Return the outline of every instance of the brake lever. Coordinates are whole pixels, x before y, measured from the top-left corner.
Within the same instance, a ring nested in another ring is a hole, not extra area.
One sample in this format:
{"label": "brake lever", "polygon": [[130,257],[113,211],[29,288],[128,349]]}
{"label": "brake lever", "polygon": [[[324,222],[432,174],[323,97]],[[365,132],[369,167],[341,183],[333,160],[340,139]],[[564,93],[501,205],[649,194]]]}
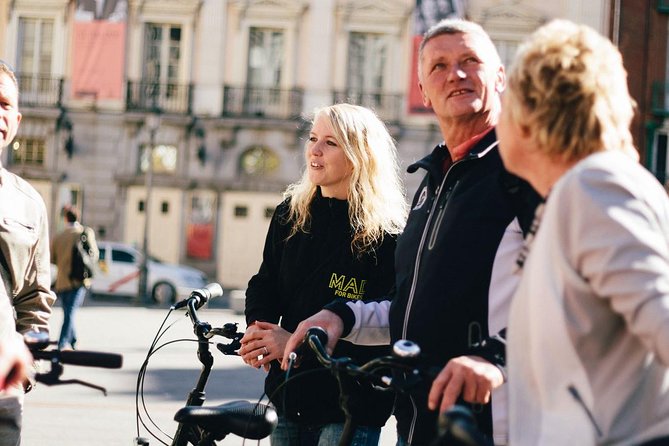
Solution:
{"label": "brake lever", "polygon": [[208,339],[212,338],[212,337],[217,335],[222,336],[229,339],[237,340],[243,338],[244,334],[237,331],[238,323],[227,323],[222,327],[214,327],[209,329],[205,336]]}
{"label": "brake lever", "polygon": [[238,350],[241,348],[241,344],[238,339],[234,339],[231,343],[227,344],[219,343],[216,344],[217,349],[225,355],[232,355],[239,356]]}
{"label": "brake lever", "polygon": [[106,388],[84,381],[77,379],[60,380],[58,375],[51,373],[37,374],[35,377],[36,381],[44,384],[48,386],[64,385],[69,384],[77,384],[97,390],[100,390],[107,397],[107,392]]}

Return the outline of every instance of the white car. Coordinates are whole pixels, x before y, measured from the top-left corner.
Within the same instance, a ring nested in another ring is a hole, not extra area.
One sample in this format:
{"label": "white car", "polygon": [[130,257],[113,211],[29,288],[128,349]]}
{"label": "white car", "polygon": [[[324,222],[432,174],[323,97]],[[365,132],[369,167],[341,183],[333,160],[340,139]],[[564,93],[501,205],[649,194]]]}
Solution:
{"label": "white car", "polygon": [[[138,293],[138,280],[142,257],[142,253],[131,245],[116,242],[98,241],[98,245],[100,252],[100,259],[91,283],[91,292],[95,294],[128,296],[132,298],[136,297]],[[193,289],[204,287],[208,283],[206,274],[200,270],[187,266],[164,263],[150,256],[147,264],[148,268],[147,291],[153,300],[158,303],[173,303],[177,300],[187,297]]]}

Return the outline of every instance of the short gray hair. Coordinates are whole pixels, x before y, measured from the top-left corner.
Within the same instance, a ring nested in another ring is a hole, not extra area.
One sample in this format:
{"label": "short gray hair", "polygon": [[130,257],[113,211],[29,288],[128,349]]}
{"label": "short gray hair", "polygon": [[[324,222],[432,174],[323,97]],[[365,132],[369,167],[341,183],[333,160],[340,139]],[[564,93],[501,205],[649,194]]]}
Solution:
{"label": "short gray hair", "polygon": [[418,65],[417,67],[419,80],[422,78],[421,71],[421,64],[425,45],[433,38],[446,34],[450,35],[457,34],[470,34],[477,35],[490,45],[495,62],[501,64],[501,59],[492,40],[486,31],[477,23],[467,20],[456,18],[447,18],[440,21],[428,29],[424,34],[418,50]]}

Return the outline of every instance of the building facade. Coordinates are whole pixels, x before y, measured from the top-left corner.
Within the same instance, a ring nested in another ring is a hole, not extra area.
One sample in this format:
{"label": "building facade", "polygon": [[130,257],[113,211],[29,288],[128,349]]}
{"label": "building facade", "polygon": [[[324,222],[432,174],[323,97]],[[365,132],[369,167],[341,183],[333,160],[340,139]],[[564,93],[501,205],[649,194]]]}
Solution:
{"label": "building facade", "polygon": [[[227,288],[243,288],[259,265],[268,221],[286,186],[300,177],[304,165],[303,146],[310,112],[316,107],[344,101],[370,106],[385,120],[398,144],[403,167],[426,154],[441,137],[432,115],[412,106],[418,12],[433,3],[483,24],[508,62],[522,38],[548,19],[561,17],[588,24],[609,35],[612,7],[609,0],[468,0],[89,0],[32,0],[0,0],[1,57],[15,67],[20,81],[23,119],[17,140],[2,155],[3,165],[29,180],[43,196],[50,214],[52,232],[57,230],[61,206],[70,203],[81,207],[84,222],[96,230],[100,238],[142,245],[147,214],[149,253],[164,260],[199,266]],[[417,175],[405,176],[409,196],[420,180]]]}
{"label": "building facade", "polygon": [[629,90],[637,103],[637,112],[633,125],[633,134],[643,162],[667,188],[669,176],[669,161],[667,147],[669,131],[669,77],[668,56],[669,0],[660,0],[651,2],[640,0],[617,0],[613,3],[611,19],[612,39],[620,48],[628,75]]}

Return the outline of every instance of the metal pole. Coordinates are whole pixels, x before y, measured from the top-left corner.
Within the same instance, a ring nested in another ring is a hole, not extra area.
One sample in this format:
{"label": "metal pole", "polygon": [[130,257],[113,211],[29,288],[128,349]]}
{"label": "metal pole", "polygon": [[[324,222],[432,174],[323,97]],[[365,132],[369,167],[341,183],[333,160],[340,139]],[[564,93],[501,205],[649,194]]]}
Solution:
{"label": "metal pole", "polygon": [[148,246],[150,226],[151,199],[153,183],[153,156],[155,145],[155,138],[156,132],[159,126],[158,117],[155,115],[150,115],[147,119],[150,134],[150,138],[147,157],[148,161],[147,169],[145,175],[145,188],[146,194],[144,202],[144,211],[145,217],[144,221],[142,247],[142,261],[140,267],[138,285],[138,304],[147,304],[151,302],[150,290],[148,288]]}

